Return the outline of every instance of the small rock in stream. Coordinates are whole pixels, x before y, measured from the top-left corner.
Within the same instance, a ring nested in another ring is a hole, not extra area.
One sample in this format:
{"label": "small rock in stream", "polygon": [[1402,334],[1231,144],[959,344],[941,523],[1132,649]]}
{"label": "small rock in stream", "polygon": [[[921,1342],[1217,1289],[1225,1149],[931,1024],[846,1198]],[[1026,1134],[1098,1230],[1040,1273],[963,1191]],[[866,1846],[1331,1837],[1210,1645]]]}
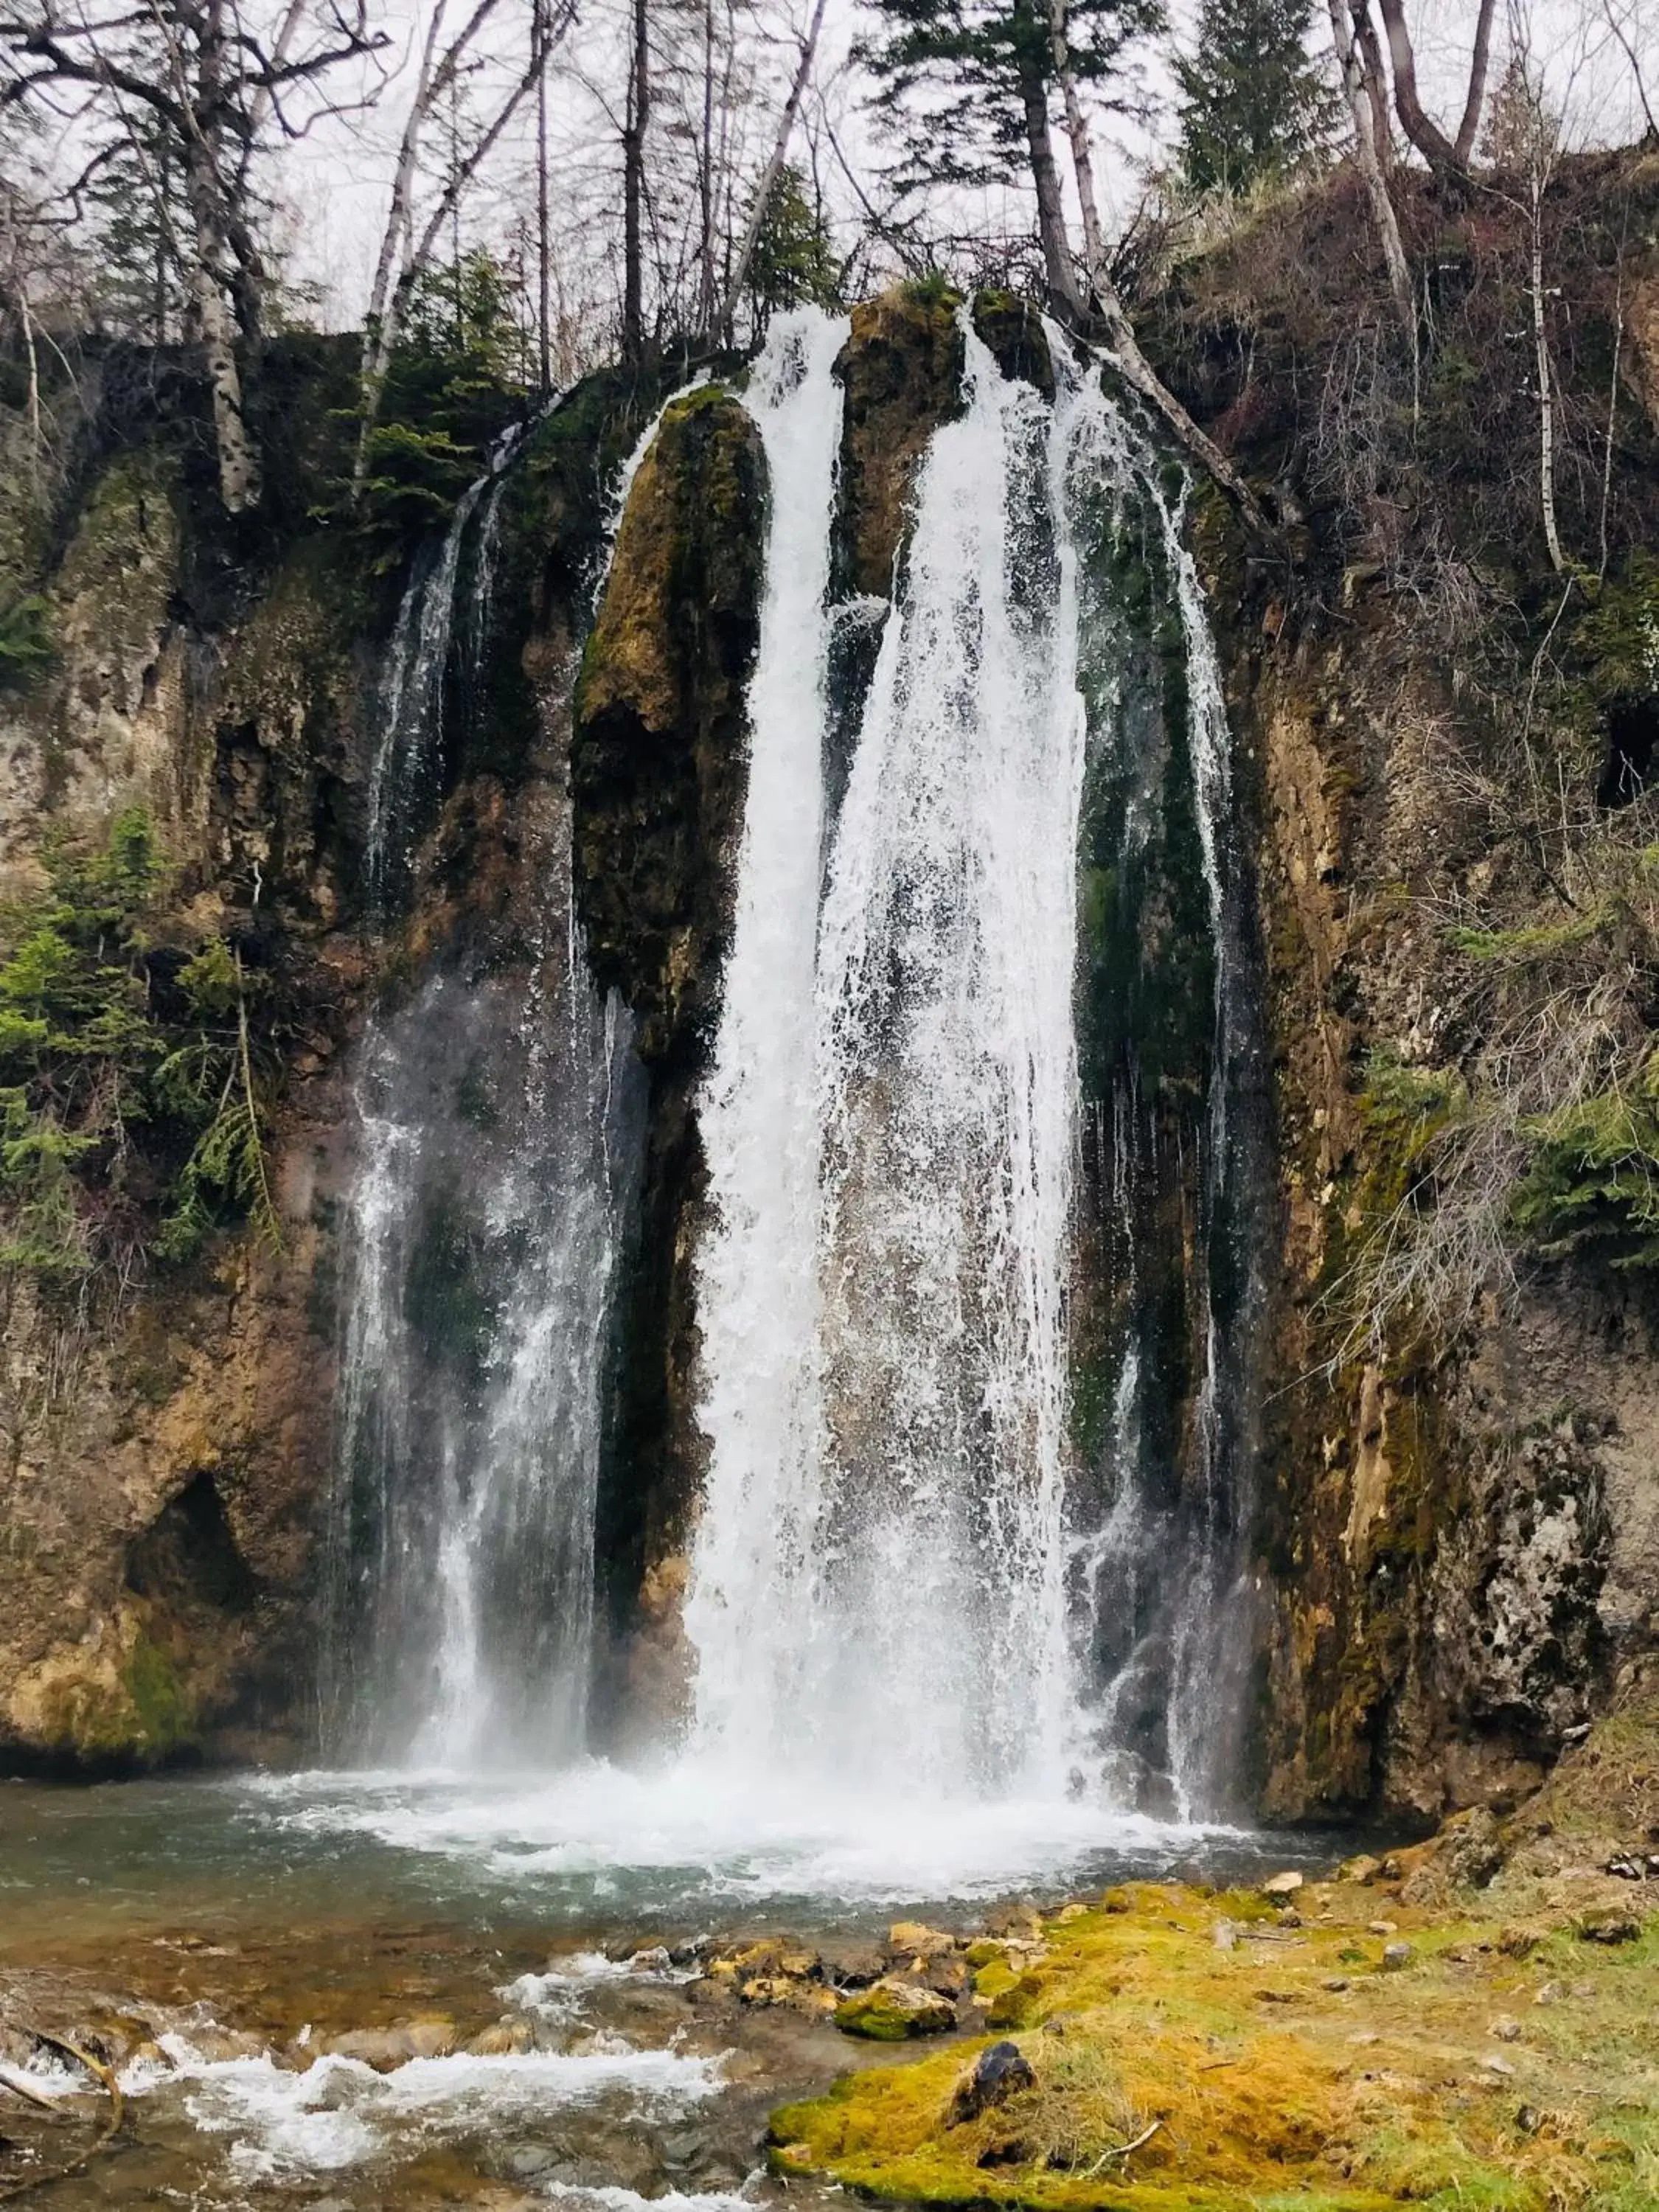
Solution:
{"label": "small rock in stream", "polygon": [[501,2168],[506,2174],[515,2179],[528,2179],[543,2173],[558,2162],[556,2152],[544,2145],[528,2143],[510,2146],[501,2157]]}
{"label": "small rock in stream", "polygon": [[915,2036],[947,2032],[956,2025],[955,2007],[932,1990],[889,1977],[842,1998],[834,2014],[835,2025],[845,2033],[875,2040],[896,2041]]}
{"label": "small rock in stream", "polygon": [[957,1939],[954,1935],[932,1928],[920,1922],[896,1922],[890,1927],[887,1947],[888,1955],[893,1957],[927,1959],[955,1952],[957,1948]]}

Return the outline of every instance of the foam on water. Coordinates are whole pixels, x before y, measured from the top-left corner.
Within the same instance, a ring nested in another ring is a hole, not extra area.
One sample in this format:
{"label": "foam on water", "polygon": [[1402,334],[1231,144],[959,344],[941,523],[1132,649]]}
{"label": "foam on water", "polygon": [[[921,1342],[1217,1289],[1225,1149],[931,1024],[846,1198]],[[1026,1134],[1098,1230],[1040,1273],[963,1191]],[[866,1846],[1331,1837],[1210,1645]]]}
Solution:
{"label": "foam on water", "polygon": [[643,1951],[624,1960],[613,1960],[598,1952],[582,1952],[553,1960],[544,1973],[525,1972],[495,1991],[504,2003],[557,2024],[565,2024],[580,2016],[586,1995],[598,1987],[634,1984],[678,1984],[695,1978],[698,1969],[676,1969],[667,1963],[665,1952]]}
{"label": "foam on water", "polygon": [[1154,1863],[1205,1838],[1235,1838],[1237,1831],[1173,1825],[1084,1801],[1035,1794],[983,1800],[923,1790],[808,1790],[787,1778],[765,1787],[747,1769],[723,1769],[702,1757],[689,1757],[644,1771],[591,1760],[544,1778],[486,1784],[475,1778],[311,1774],[264,1783],[260,1793],[278,1823],[296,1834],[365,1837],[394,1851],[456,1861],[479,1878],[604,1894],[615,1876],[626,1875],[647,1904],[681,1910],[774,1898],[872,1904],[990,1896],[1021,1885],[1060,1886],[1094,1862]]}
{"label": "foam on water", "polygon": [[229,2136],[233,2167],[248,2181],[340,2171],[428,2141],[453,2140],[507,2123],[544,2118],[549,2110],[610,2104],[629,2118],[660,2118],[717,2094],[722,2080],[717,2063],[667,2050],[606,2049],[578,2055],[547,2052],[414,2058],[383,2075],[348,2056],[322,2056],[301,2071],[284,2068],[268,2054],[215,2061],[200,2058],[183,2038],[163,2039],[173,2069],[165,2073],[152,2065],[128,2069],[122,2087],[133,2096],[178,2087],[187,2117],[204,2133]]}

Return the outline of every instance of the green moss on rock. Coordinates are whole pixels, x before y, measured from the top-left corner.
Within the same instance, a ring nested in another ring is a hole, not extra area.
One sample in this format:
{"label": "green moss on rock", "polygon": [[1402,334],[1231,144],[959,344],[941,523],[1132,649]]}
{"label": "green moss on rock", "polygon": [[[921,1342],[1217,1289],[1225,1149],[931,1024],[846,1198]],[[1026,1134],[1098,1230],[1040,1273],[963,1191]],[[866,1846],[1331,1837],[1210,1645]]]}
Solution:
{"label": "green moss on rock", "polygon": [[986,288],[973,295],[971,319],[975,334],[993,355],[1006,378],[1029,382],[1047,398],[1053,398],[1055,390],[1055,368],[1040,310],[1035,302],[1003,289]]}
{"label": "green moss on rock", "polygon": [[956,2025],[955,2009],[948,2001],[924,1986],[885,1978],[845,1996],[834,2013],[835,2025],[845,2033],[871,2040],[896,2042],[920,2036],[947,2032]]}
{"label": "green moss on rock", "polygon": [[572,763],[578,884],[593,965],[602,982],[619,987],[641,1017],[646,1056],[659,1057],[708,1014],[732,903],[732,868],[740,823],[745,766],[745,687],[757,640],[763,553],[765,486],[763,451],[755,422],[728,392],[709,386],[671,405],[630,488],[600,609],[580,665]]}
{"label": "green moss on rock", "polygon": [[942,287],[903,287],[890,290],[853,309],[849,335],[835,367],[845,394],[835,564],[839,591],[885,597],[907,527],[916,466],[935,428],[959,414],[965,350],[957,317],[958,296]]}

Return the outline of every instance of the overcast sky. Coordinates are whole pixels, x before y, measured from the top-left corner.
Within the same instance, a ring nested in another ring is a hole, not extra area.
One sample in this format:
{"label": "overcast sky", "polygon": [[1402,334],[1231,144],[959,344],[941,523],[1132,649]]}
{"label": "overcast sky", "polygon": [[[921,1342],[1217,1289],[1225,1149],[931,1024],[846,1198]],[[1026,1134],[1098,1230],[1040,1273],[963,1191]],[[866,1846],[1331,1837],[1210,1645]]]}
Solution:
{"label": "overcast sky", "polygon": [[[333,121],[283,154],[282,173],[295,212],[289,239],[292,273],[318,287],[325,319],[343,325],[360,315],[384,216],[410,69],[406,57],[374,111]],[[1557,100],[1570,109],[1574,137],[1625,143],[1640,134],[1640,112],[1623,57],[1608,37],[1601,11],[1610,0],[1533,0],[1526,12],[1532,46]],[[574,84],[568,66],[556,76],[552,191],[556,217],[574,228],[609,193],[618,159],[612,131],[594,100]],[[1448,122],[1456,118],[1466,84],[1475,0],[1408,0],[1425,104]],[[1098,149],[1108,217],[1120,221],[1134,204],[1146,165],[1168,141],[1170,124],[1168,71],[1159,54],[1146,56],[1146,81],[1161,110],[1150,131],[1103,117]],[[872,166],[880,158],[847,58],[860,11],[858,0],[830,0],[818,72],[837,115],[837,131],[854,161]],[[524,204],[530,152],[528,112],[514,143],[505,140],[471,216],[473,233],[484,240],[514,230],[513,206]],[[586,0],[569,61],[617,85],[623,16],[622,0]],[[750,167],[758,167],[781,93],[787,57],[779,50],[769,112],[750,118]],[[1659,32],[1659,0],[1611,0],[1644,26],[1650,45]],[[1176,37],[1188,42],[1199,0],[1171,0]],[[392,0],[393,21],[408,46],[416,18],[415,0]],[[978,210],[999,226],[1021,219],[1012,205],[993,204]],[[1328,46],[1323,9],[1316,9],[1315,43]],[[1501,9],[1493,77],[1501,65],[1506,10]],[[810,0],[777,0],[805,19]]]}

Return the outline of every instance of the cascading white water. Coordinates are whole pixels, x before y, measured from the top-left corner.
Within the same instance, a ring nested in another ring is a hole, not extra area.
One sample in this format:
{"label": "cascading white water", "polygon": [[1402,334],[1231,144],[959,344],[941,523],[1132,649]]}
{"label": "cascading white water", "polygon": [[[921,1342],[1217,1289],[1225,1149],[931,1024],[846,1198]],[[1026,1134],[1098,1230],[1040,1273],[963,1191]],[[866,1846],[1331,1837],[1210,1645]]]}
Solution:
{"label": "cascading white water", "polygon": [[708,1357],[701,1421],[713,1445],[686,1626],[698,1655],[696,1723],[700,1745],[771,1747],[799,1694],[799,1631],[818,1534],[817,1249],[819,1120],[816,1098],[814,984],[823,818],[823,782],[830,540],[842,405],[831,370],[846,325],[811,312],[778,319],[752,380],[747,402],[762,431],[769,466],[770,518],[758,657],[750,690],[750,760],[735,928],[714,1066],[702,1112],[712,1198],[721,1225],[701,1258],[698,1303]]}
{"label": "cascading white water", "polygon": [[1076,942],[1075,842],[1085,725],[1075,682],[1076,553],[1069,534],[1066,476],[1095,408],[1079,383],[1051,410],[966,331],[965,413],[937,433],[921,475],[907,581],[883,641],[818,911],[819,751],[825,720],[823,598],[839,399],[828,370],[836,333],[805,319],[775,333],[752,401],[772,465],[772,515],[736,934],[703,1127],[718,1216],[700,1277],[711,1467],[686,1621],[697,1653],[696,1743],[703,1751],[912,1788],[986,1793],[1063,1781],[1074,1711],[1065,1582],[1066,1352],[1063,1304],[1077,1095],[1072,1007]]}
{"label": "cascading white water", "polygon": [[[750,692],[751,771],[721,1025],[702,1113],[714,1216],[698,1267],[707,1483],[685,1619],[696,1663],[692,1752],[733,1768],[956,1796],[1051,1796],[1091,1782],[1109,1802],[1143,1802],[1146,1761],[1117,1758],[1119,1735],[1157,1701],[1164,1801],[1189,1817],[1208,1797],[1234,1723],[1222,1685],[1239,1514],[1224,1435],[1232,1379],[1204,1255],[1193,1257],[1198,1346],[1188,1468],[1146,1470],[1143,1361],[1132,1334],[1121,1341],[1105,1441],[1105,1510],[1080,1525],[1073,1480],[1068,1299],[1076,1249],[1079,811],[1087,759],[1135,746],[1122,685],[1131,635],[1109,581],[1111,548],[1125,531],[1153,533],[1182,635],[1191,822],[1216,985],[1215,1049],[1198,1172],[1212,1232],[1224,1212],[1233,1006],[1227,725],[1203,600],[1158,447],[1051,328],[1056,398],[1006,378],[968,326],[963,414],[935,432],[917,482],[909,547],[859,726],[844,799],[830,828],[823,758],[830,723],[829,582],[840,417],[835,324],[804,314],[775,327],[749,395],[769,460],[771,507],[760,649]],[[1112,1593],[1129,1608],[1119,1679],[1091,1679],[1092,1607]],[[1119,1115],[1139,1111],[1132,1091],[1112,1103],[1115,1203],[1128,1218],[1137,1167]],[[1087,636],[1094,689],[1085,710],[1079,653]],[[1121,835],[1145,839],[1132,795]]]}
{"label": "cascading white water", "polygon": [[[1248,1609],[1240,1588],[1247,1452],[1238,1433],[1243,1381],[1237,1315],[1224,1329],[1217,1315],[1216,1251],[1242,1236],[1234,1105],[1249,1016],[1241,970],[1241,921],[1232,852],[1230,738],[1218,659],[1196,567],[1184,538],[1184,493],[1171,494],[1158,452],[1127,413],[1107,401],[1092,410],[1086,470],[1109,533],[1152,538],[1179,631],[1185,726],[1167,733],[1184,751],[1213,978],[1210,1066],[1194,1173],[1199,1213],[1187,1265],[1195,1292],[1195,1382],[1184,1465],[1149,1469],[1145,1440],[1146,1374],[1133,1331],[1123,1344],[1105,1446],[1113,1486],[1104,1522],[1082,1537],[1075,1565],[1095,1616],[1112,1591],[1127,1625],[1146,1622],[1097,1699],[1093,1741],[1107,1755],[1107,1785],[1142,1794],[1123,1778],[1124,1717],[1152,1698],[1161,1709],[1161,1783],[1152,1796],[1186,1819],[1223,1802],[1236,1746],[1247,1659]],[[1111,1159],[1106,1202],[1126,1221],[1138,1215],[1136,1182],[1157,1158],[1156,1114],[1131,1066],[1111,1099]],[[1151,829],[1129,703],[1118,678],[1102,733],[1128,796],[1118,832],[1120,863],[1127,870],[1143,857]],[[1095,605],[1096,649],[1123,654],[1127,639],[1121,615]],[[1131,1246],[1123,1260],[1123,1304],[1133,1308],[1140,1256]]]}
{"label": "cascading white water", "polygon": [[[345,1212],[340,1468],[333,1533],[328,1735],[348,1756],[442,1765],[556,1764],[583,1744],[593,1599],[593,1540],[606,1336],[636,1136],[630,1023],[617,1001],[597,1002],[573,916],[566,803],[542,825],[545,848],[534,941],[507,971],[434,971],[410,1002],[370,1021],[356,1083],[357,1160]],[[475,679],[488,641],[501,480],[486,476],[465,494],[441,549],[416,569],[392,635],[370,793],[371,890],[378,908],[398,822],[442,732],[445,670],[455,640]],[[465,624],[458,623],[462,543],[484,493]]]}
{"label": "cascading white water", "polygon": [[417,785],[441,723],[444,673],[451,643],[462,550],[473,512],[491,485],[490,475],[477,479],[463,494],[436,552],[418,558],[397,617],[380,687],[376,744],[370,761],[366,799],[365,866],[370,908],[382,907],[393,874],[409,863],[409,794]]}
{"label": "cascading white water", "polygon": [[[1113,547],[1138,532],[1157,542],[1182,634],[1192,852],[1217,979],[1217,1049],[1198,1180],[1213,1208],[1228,1173],[1229,805],[1225,716],[1200,594],[1156,447],[1051,331],[1058,396],[1005,375],[964,319],[963,410],[935,433],[915,483],[914,523],[841,791],[831,580],[842,399],[833,370],[846,325],[809,311],[777,319],[747,392],[769,462],[769,537],[735,922],[713,1065],[700,1104],[711,1214],[697,1256],[700,1419],[710,1450],[684,1619],[696,1668],[684,1778],[711,1774],[969,1801],[1201,1808],[1222,1728],[1212,1710],[1237,1516],[1225,1439],[1231,1371],[1202,1256],[1188,1261],[1200,1307],[1188,1464],[1146,1486],[1148,1372],[1132,1328],[1120,1345],[1095,1503],[1081,1517],[1071,1399],[1080,1130],[1112,1122],[1115,1203],[1127,1218],[1158,1138],[1129,1138],[1135,1091],[1079,1097],[1079,814],[1091,762],[1148,742],[1130,729],[1128,617],[1111,605]],[[616,1014],[600,1021],[561,872],[534,976],[465,997],[443,977],[371,1035],[362,1087],[365,1158],[353,1199],[341,1612],[360,1605],[356,1688],[342,1735],[360,1754],[553,1761],[580,1748],[591,1613],[603,1347],[621,1218],[614,1085],[633,1066]],[[386,734],[380,758],[423,758],[435,732],[461,561],[459,530],[428,566],[399,621],[386,698],[409,727]],[[1125,784],[1124,850],[1143,840],[1158,787],[1152,750]],[[488,1066],[492,1127],[476,1127],[456,1071]],[[1105,1674],[1091,1602],[1128,1608]],[[475,573],[466,640],[476,654],[490,589]],[[477,532],[481,556],[494,544],[495,485]]]}

